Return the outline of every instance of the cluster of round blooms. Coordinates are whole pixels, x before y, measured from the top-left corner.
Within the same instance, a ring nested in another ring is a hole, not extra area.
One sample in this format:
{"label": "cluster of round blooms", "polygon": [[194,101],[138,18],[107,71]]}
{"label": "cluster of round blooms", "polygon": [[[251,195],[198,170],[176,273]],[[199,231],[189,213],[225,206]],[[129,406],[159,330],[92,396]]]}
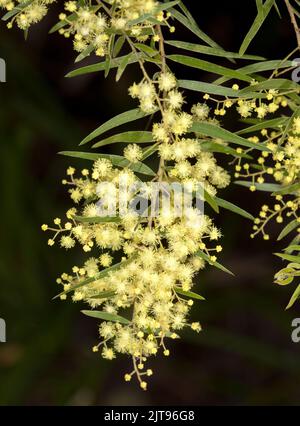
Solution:
{"label": "cluster of round blooms", "polygon": [[[195,274],[204,267],[205,260],[214,263],[217,258],[215,254],[223,250],[221,245],[209,248],[206,243],[217,241],[221,236],[220,230],[214,226],[212,220],[193,206],[185,207],[177,215],[178,201],[170,195],[171,204],[168,209],[159,204],[157,215],[140,214],[130,209],[120,213],[125,202],[129,207],[137,192],[124,192],[124,182],[126,188],[140,182],[132,167],[143,158],[143,151],[138,144],[130,143],[124,150],[124,157],[129,161],[128,168],[118,169],[107,158],[99,158],[94,164],[92,170],[83,169],[80,177],[75,178],[75,169],[71,167],[67,170],[68,179],[62,182],[70,186],[69,193],[74,203],[79,206],[83,203],[85,207],[71,208],[67,213],[68,221],[63,225],[58,217],[54,222],[57,227],[43,225],[43,229],[54,232],[54,236],[47,242],[52,246],[57,239],[65,249],[73,248],[78,242],[85,252],[90,252],[94,255],[81,267],[74,266],[72,275],[64,273],[57,281],[64,286],[60,297],[64,300],[69,292],[73,292],[72,301],[84,300],[93,308],[101,308],[101,318],[105,319],[102,313],[116,316],[117,322],[106,320],[100,327],[101,342],[92,350],[97,351],[101,348],[102,357],[113,360],[117,353],[124,353],[133,357],[133,371],[124,376],[128,382],[135,373],[143,390],[147,386],[144,376],[150,375],[151,370],[145,370],[144,365],[147,358],[162,349],[165,355],[169,354],[166,344],[166,337],[176,338],[183,327],[188,326],[198,332],[201,328],[199,323],[189,323],[187,317],[193,303],[190,292]],[[183,111],[184,97],[178,89],[175,76],[168,71],[159,73],[154,80],[145,77],[141,82],[130,87],[129,94],[139,100],[141,109],[145,112],[160,110],[162,121],[153,124],[152,134],[160,156],[160,166],[154,181],[185,184],[193,195],[200,186],[212,195],[216,194],[217,189],[229,185],[229,174],[218,165],[213,154],[201,149],[201,141],[190,132],[193,121],[209,120],[210,108],[204,103],[195,104],[189,113]],[[153,182],[144,183],[143,194],[153,202]],[[112,209],[112,213],[107,213],[108,221],[100,219],[99,209]],[[114,259],[121,256],[121,262],[116,264]],[[130,310],[132,319],[127,319]],[[124,311],[127,318],[121,316]]]}
{"label": "cluster of round blooms", "polygon": [[15,8],[17,8],[17,12],[12,18],[8,25],[10,29],[15,21],[20,29],[26,30],[33,24],[35,24],[42,20],[47,13],[49,5],[55,2],[55,0],[33,0],[31,3],[26,0],[0,0],[0,7],[7,10],[7,11],[11,11]]}
{"label": "cluster of round blooms", "polygon": [[266,231],[266,226],[273,220],[280,224],[284,222],[284,219],[292,220],[295,225],[293,229],[297,228],[297,235],[296,239],[298,240],[300,236],[300,198],[299,194],[292,199],[288,199],[289,197],[284,197],[281,195],[274,195],[275,203],[271,206],[264,204],[261,208],[259,215],[254,221],[253,229],[253,233],[251,235],[252,239],[256,235],[260,233],[262,234],[265,240],[269,240],[269,235]]}
{"label": "cluster of round blooms", "polygon": [[[261,134],[262,142],[258,136],[249,137],[252,142],[259,143],[263,143],[266,149],[262,151],[255,164],[251,164],[241,158],[237,160],[235,177],[240,178],[251,178],[250,190],[254,191],[267,180],[271,179],[282,186],[289,186],[297,183],[300,175],[300,117],[295,117],[291,122],[291,126],[287,132],[284,131],[284,122],[275,130],[262,129]],[[275,195],[277,203],[272,208],[266,205],[263,206],[258,218],[255,220],[253,236],[261,232],[265,239],[269,239],[269,235],[265,231],[265,226],[271,219],[275,218],[278,223],[283,223],[283,213],[288,217],[292,216],[297,219],[297,211],[299,207],[299,190],[293,192],[293,200],[284,201],[282,194]],[[243,153],[242,148],[237,149],[239,155]]]}
{"label": "cluster of round blooms", "polygon": [[[252,181],[252,185],[250,187],[251,191],[255,191],[256,187],[255,184],[264,184],[266,176],[272,176],[275,181],[283,185],[291,184],[298,177],[300,169],[299,156],[299,137],[293,135],[289,135],[282,141],[282,130],[268,132],[265,128],[261,132],[262,138],[266,139],[262,142],[257,135],[248,139],[255,143],[263,142],[266,149],[262,151],[257,160],[257,165],[253,166],[247,162],[243,162],[242,158],[239,158],[237,165],[235,167],[236,172],[234,177],[251,177]],[[240,155],[242,152],[241,148],[237,148]]]}
{"label": "cluster of round blooms", "polygon": [[165,175],[169,181],[178,181],[188,185],[191,189],[196,190],[200,183],[211,195],[216,195],[216,188],[225,188],[230,182],[230,176],[224,169],[218,166],[215,158],[212,153],[206,152],[201,149],[201,142],[196,138],[184,137],[190,133],[191,124],[195,121],[202,121],[208,120],[214,122],[214,119],[209,118],[210,109],[207,104],[196,103],[191,109],[191,114],[183,111],[184,98],[181,92],[177,88],[177,82],[175,76],[171,73],[167,71],[159,74],[155,80],[151,81],[144,79],[138,84],[134,83],[129,89],[130,96],[139,100],[141,109],[147,113],[154,112],[160,109],[162,118],[162,121],[154,124],[152,129],[153,139],[158,146],[158,152],[164,164],[168,163],[168,170]]}
{"label": "cluster of round blooms", "polygon": [[[60,22],[57,26],[58,32],[68,38],[72,35],[74,48],[78,52],[82,52],[88,49],[89,54],[93,51],[99,56],[105,56],[108,52],[108,46],[111,34],[121,34],[125,33],[140,41],[145,42],[151,34],[156,40],[160,39],[153,29],[153,25],[146,17],[152,14],[159,22],[167,24],[172,32],[173,27],[168,24],[169,14],[159,10],[159,2],[152,0],[112,0],[106,5],[102,2],[86,2],[83,4],[73,0],[64,1],[64,9],[59,15]],[[49,5],[56,0],[34,0],[28,3],[28,0],[19,0],[15,1],[7,0],[0,0],[0,7],[10,11],[15,8],[16,12],[8,23],[10,29],[15,21],[19,29],[26,30],[32,25],[40,21],[47,13]]]}
{"label": "cluster of round blooms", "polygon": [[104,56],[107,52],[107,46],[109,38],[107,31],[109,25],[105,14],[97,11],[99,7],[95,9],[88,7],[77,7],[76,2],[70,1],[64,4],[66,11],[72,12],[70,16],[68,16],[64,13],[59,14],[59,19],[68,25],[58,31],[68,38],[72,33],[74,36],[74,41],[73,43],[75,51],[82,52],[90,46],[92,46],[98,56]]}
{"label": "cluster of round blooms", "polygon": [[[84,251],[93,254],[82,266],[74,266],[72,274],[65,273],[56,281],[64,287],[60,298],[64,300],[71,291],[73,301],[85,301],[93,308],[101,309],[102,314],[123,315],[128,318],[117,316],[117,322],[107,320],[100,325],[100,343],[93,348],[95,352],[100,349],[103,357],[110,360],[118,353],[127,354],[133,358],[133,371],[124,376],[128,382],[135,373],[142,388],[146,389],[147,385],[144,376],[150,375],[150,370],[143,367],[148,357],[157,353],[160,348],[167,357],[169,350],[166,346],[166,337],[177,338],[180,330],[187,326],[199,333],[201,324],[188,321],[187,317],[193,302],[190,296],[195,274],[204,267],[203,253],[207,261],[212,263],[216,261],[214,253],[223,250],[220,245],[208,248],[207,243],[217,241],[221,235],[220,231],[214,226],[210,218],[202,214],[195,208],[189,207],[183,216],[175,215],[174,204],[167,210],[161,208],[156,216],[144,217],[129,209],[124,215],[120,217],[123,184],[130,186],[139,180],[132,170],[115,168],[109,160],[101,158],[94,163],[92,170],[83,169],[80,177],[75,178],[75,169],[71,167],[67,169],[67,179],[62,182],[69,187],[69,194],[76,206],[67,211],[65,224],[58,217],[54,221],[54,226],[43,225],[41,229],[54,232],[54,236],[47,242],[52,245],[58,240],[62,247],[69,249],[79,243]],[[117,214],[108,221],[101,221],[99,214],[99,206],[109,208],[110,202],[117,199]],[[114,258],[121,256],[121,262],[116,264]],[[127,194],[126,198],[129,203],[133,195]],[[117,198],[112,196],[114,187]],[[147,192],[151,194],[151,184]]]}
{"label": "cluster of round blooms", "polygon": [[[264,92],[265,101],[259,98],[257,99],[250,99],[246,97],[240,96],[233,98],[216,99],[205,93],[203,97],[206,100],[211,100],[217,105],[213,111],[215,116],[224,116],[231,107],[235,106],[236,110],[242,119],[251,118],[249,117],[263,119],[269,114],[273,114],[281,107],[287,107],[288,103],[285,97],[279,94],[277,90],[271,89]],[[205,119],[205,114],[208,114],[209,110],[201,108],[197,114],[195,109],[194,113],[200,117],[203,115],[203,119]],[[235,83],[232,85],[232,89],[238,93],[239,89],[239,85]],[[256,83],[254,80],[252,84]]]}

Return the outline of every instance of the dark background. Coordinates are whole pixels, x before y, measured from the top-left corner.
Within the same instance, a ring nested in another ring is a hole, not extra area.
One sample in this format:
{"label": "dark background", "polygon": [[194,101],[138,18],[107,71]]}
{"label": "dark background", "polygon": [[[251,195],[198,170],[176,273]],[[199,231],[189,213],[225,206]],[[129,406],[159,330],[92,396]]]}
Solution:
{"label": "dark background", "polygon": [[[56,34],[49,36],[48,31],[55,21],[57,13],[55,8],[41,24],[32,28],[26,42],[20,30],[6,30],[5,24],[0,23],[0,56],[7,61],[7,83],[0,86],[1,196],[1,230],[0,269],[1,273],[0,316],[7,321],[7,344],[0,343],[0,404],[38,405],[43,404],[120,404],[195,404],[298,404],[300,393],[300,344],[291,343],[291,320],[299,315],[299,302],[291,311],[285,312],[284,308],[292,291],[291,287],[279,288],[272,283],[274,272],[282,263],[271,254],[286,246],[287,242],[264,242],[260,239],[250,240],[251,222],[224,211],[216,218],[224,233],[221,261],[236,273],[233,278],[208,266],[198,279],[197,289],[208,299],[193,308],[193,318],[201,321],[204,330],[200,335],[184,332],[182,340],[170,343],[171,354],[169,358],[158,356],[148,363],[154,371],[148,392],[142,392],[136,385],[123,382],[123,375],[130,367],[130,360],[122,356],[112,362],[104,361],[90,350],[97,340],[97,322],[80,314],[83,305],[51,300],[58,290],[55,280],[59,274],[82,262],[82,254],[78,249],[68,253],[57,247],[49,248],[46,243],[47,236],[40,231],[40,225],[63,213],[70,205],[65,189],[60,183],[69,164],[79,163],[57,155],[60,150],[76,150],[81,139],[105,120],[133,105],[127,97],[127,88],[139,71],[133,66],[127,70],[121,82],[116,86],[114,70],[106,81],[101,73],[66,80],[63,76],[73,68],[74,53],[69,41]],[[255,1],[194,1],[186,1],[202,29],[227,50],[237,51],[256,14]],[[273,59],[282,58],[295,48],[294,36],[281,0],[282,19],[273,11],[248,52]],[[264,198],[259,194],[251,194],[238,186],[222,192],[221,196],[256,214]],[[178,28],[176,37],[198,42],[193,36]],[[214,76],[192,72],[190,77],[211,81]],[[225,66],[231,63],[211,58]],[[271,235],[275,241],[278,230],[274,229]],[[95,62],[96,58],[88,58],[85,63]],[[239,123],[232,121],[233,130]]]}

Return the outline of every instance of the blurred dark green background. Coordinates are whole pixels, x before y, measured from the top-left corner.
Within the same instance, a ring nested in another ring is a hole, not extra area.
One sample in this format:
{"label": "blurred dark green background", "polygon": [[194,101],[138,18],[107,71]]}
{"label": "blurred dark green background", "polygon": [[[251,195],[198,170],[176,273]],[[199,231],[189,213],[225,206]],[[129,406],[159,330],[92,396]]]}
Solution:
{"label": "blurred dark green background", "polygon": [[[40,25],[32,29],[26,42],[19,31],[6,29],[5,24],[0,24],[0,56],[7,61],[7,83],[0,86],[1,194],[1,234],[0,268],[1,273],[0,316],[7,321],[7,343],[0,343],[0,404],[38,405],[43,404],[125,405],[130,404],[225,404],[298,404],[300,400],[300,344],[291,343],[291,320],[300,315],[299,303],[289,312],[283,310],[293,288],[280,288],[272,284],[273,272],[282,265],[271,253],[285,246],[285,241],[281,244],[249,239],[252,223],[222,211],[217,221],[224,231],[222,262],[235,272],[234,279],[209,267],[199,278],[198,289],[208,300],[193,308],[193,317],[201,321],[204,331],[199,335],[186,333],[182,340],[171,343],[172,356],[167,359],[159,356],[150,362],[155,374],[146,394],[133,384],[127,384],[121,379],[131,364],[125,356],[111,362],[104,361],[90,350],[97,339],[97,323],[79,313],[83,305],[51,300],[57,292],[56,276],[82,261],[80,251],[66,252],[56,247],[48,248],[45,235],[40,230],[40,225],[63,213],[71,205],[60,182],[70,161],[57,155],[59,150],[76,149],[81,139],[104,120],[130,107],[126,89],[138,71],[132,67],[116,87],[113,73],[105,82],[102,73],[73,79],[64,79],[64,75],[73,68],[74,53],[69,42],[57,35],[48,36],[47,32],[56,17],[56,10]],[[209,4],[197,11],[197,1],[188,1],[202,29],[228,50],[236,52],[255,15],[255,0],[239,2],[200,2]],[[281,21],[274,10],[249,52],[275,59],[283,57],[294,48],[294,37],[285,12],[282,7],[283,17]],[[239,187],[222,192],[222,196],[240,205],[255,214],[263,200],[260,194],[251,195]],[[211,80],[212,76],[193,72],[190,76]],[[197,41],[179,29],[177,37],[190,37],[190,41]],[[91,57],[86,63],[96,61]]]}

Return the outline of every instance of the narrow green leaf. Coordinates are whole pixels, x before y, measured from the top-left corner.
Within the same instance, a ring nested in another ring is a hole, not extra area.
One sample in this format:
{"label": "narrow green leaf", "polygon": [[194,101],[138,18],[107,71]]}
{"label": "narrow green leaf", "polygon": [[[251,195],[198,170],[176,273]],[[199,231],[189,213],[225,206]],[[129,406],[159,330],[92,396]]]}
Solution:
{"label": "narrow green leaf", "polygon": [[89,299],[100,299],[111,298],[115,296],[116,294],[116,292],[114,291],[104,291],[100,293],[99,293],[96,295],[89,297]]}
{"label": "narrow green leaf", "polygon": [[202,189],[204,193],[204,199],[212,208],[216,213],[219,213],[219,210],[218,205],[213,196],[211,196],[203,187]]}
{"label": "narrow green leaf", "polygon": [[[257,190],[262,191],[269,192],[273,192],[279,189],[281,186],[276,184],[266,183],[258,184],[260,183],[256,183],[254,184]],[[248,188],[253,185],[253,183],[248,181],[235,181],[235,184],[237,184]]]}
{"label": "narrow green leaf", "polygon": [[125,42],[125,36],[121,35],[123,36],[119,36],[117,40],[114,44],[112,52],[114,58],[116,58],[122,49],[123,46]]}
{"label": "narrow green leaf", "polygon": [[85,310],[80,311],[85,315],[91,317],[104,320],[104,321],[108,321],[121,323],[126,325],[130,324],[130,321],[127,319],[121,316],[115,314],[111,314],[107,312],[101,311]]}
{"label": "narrow green leaf", "polygon": [[290,249],[289,247],[293,247],[293,245],[295,245],[299,243],[300,239],[299,240],[299,235],[297,234],[292,240],[290,244],[290,246],[285,249],[283,250],[286,252],[290,254],[294,251],[293,250],[292,248]]}
{"label": "narrow green leaf", "polygon": [[[171,10],[172,17],[173,17],[190,31],[192,32],[203,41],[212,47],[219,47],[219,45],[215,42],[206,34],[200,29],[191,14],[187,13],[188,17],[184,16],[183,14],[178,11],[174,9]],[[184,7],[186,12],[188,12],[184,5],[181,3],[180,7],[182,8]]]}
{"label": "narrow green leaf", "polygon": [[292,194],[300,189],[300,182],[285,186],[280,189],[281,190],[276,191],[276,194],[286,195],[287,194]]}
{"label": "narrow green leaf", "polygon": [[293,125],[294,118],[297,117],[300,113],[300,106],[298,106],[293,113],[287,122],[285,129],[278,143],[279,143],[279,145],[284,141],[289,132]]}
{"label": "narrow green leaf", "polygon": [[214,64],[213,63],[196,58],[183,55],[168,55],[167,58],[175,62],[188,66],[206,71],[211,73],[218,74],[222,76],[228,77],[248,82],[251,82],[252,78],[247,75],[237,71],[221,66]]}
{"label": "narrow green leaf", "polygon": [[94,47],[93,45],[89,45],[86,49],[77,56],[75,60],[75,63],[77,63],[84,59],[92,53],[94,49]]}
{"label": "narrow green leaf", "polygon": [[112,266],[101,271],[93,277],[88,278],[84,280],[80,281],[69,288],[69,289],[62,292],[54,297],[53,299],[55,299],[63,295],[65,295],[93,282],[103,278],[105,277],[112,272],[113,272],[131,263],[136,257],[136,254],[128,259],[113,265]]}
{"label": "narrow green leaf", "polygon": [[291,252],[296,251],[300,251],[300,245],[296,245],[292,244],[290,245],[283,250]]}
{"label": "narrow green leaf", "polygon": [[210,258],[207,254],[202,251],[197,251],[199,252],[196,252],[195,256],[199,256],[200,257],[206,261],[211,265],[231,275],[235,275],[233,273],[221,264],[217,262],[212,262]]}
{"label": "narrow green leaf", "polygon": [[216,152],[243,158],[251,159],[252,157],[246,154],[242,153],[237,153],[235,149],[231,148],[231,147],[220,143],[214,142],[211,140],[199,140],[201,147],[202,150],[209,152]]}
{"label": "narrow green leaf", "polygon": [[291,308],[300,296],[300,284],[299,284],[293,294],[288,304],[285,309],[286,309],[286,310]]}
{"label": "narrow green leaf", "polygon": [[262,129],[275,128],[277,128],[285,124],[288,118],[286,117],[279,117],[281,118],[277,118],[268,120],[262,120],[262,121],[258,123],[241,130],[237,132],[238,135],[242,134],[253,133]]}
{"label": "narrow green leaf", "polygon": [[147,143],[152,142],[153,139],[152,132],[144,131],[128,131],[130,132],[126,132],[115,135],[112,136],[104,139],[98,142],[91,147],[95,148],[100,147],[111,144],[118,143],[134,143],[138,144],[143,143]]}
{"label": "narrow green leaf", "polygon": [[148,45],[140,43],[135,43],[135,47],[145,53],[151,57],[158,55],[160,53],[157,50]]}
{"label": "narrow green leaf", "polygon": [[263,6],[262,0],[256,0],[256,4],[258,12],[262,12]]}
{"label": "narrow green leaf", "polygon": [[294,262],[300,264],[300,256],[298,256],[282,253],[275,253],[275,255],[281,258],[290,262]]}
{"label": "narrow green leaf", "polygon": [[165,40],[165,43],[174,47],[198,53],[221,57],[238,59],[257,60],[264,60],[264,58],[260,56],[250,55],[241,55],[238,53],[228,52],[220,48],[204,46],[199,44],[191,43],[175,40]]}
{"label": "narrow green leaf", "polygon": [[120,217],[116,216],[101,216],[93,217],[77,216],[72,217],[78,222],[85,223],[108,223],[112,222],[117,223],[121,221]]}
{"label": "narrow green leaf", "polygon": [[287,90],[297,90],[299,93],[299,85],[291,80],[284,79],[280,78],[275,78],[277,79],[269,79],[245,88],[240,91],[241,95],[246,95],[248,91],[249,92],[273,89],[286,91]]}
{"label": "narrow green leaf", "polygon": [[129,54],[124,56],[118,67],[116,75],[116,81],[118,82],[123,74],[128,64],[131,63],[134,58],[136,58],[136,53],[129,53]]}
{"label": "narrow green leaf", "polygon": [[179,294],[185,296],[189,298],[193,298],[199,300],[205,300],[205,298],[198,294],[191,291],[185,291],[183,290],[179,287],[175,287],[175,292]]}
{"label": "narrow green leaf", "polygon": [[259,30],[269,13],[271,9],[274,4],[275,0],[266,0],[266,1],[263,6],[263,7],[258,10],[258,13],[252,25],[245,38],[244,39],[239,51],[240,54],[244,54],[246,51],[251,42]]}
{"label": "narrow green leaf", "polygon": [[282,230],[277,239],[277,240],[281,240],[291,232],[298,227],[300,227],[300,223],[295,219],[287,224]]}
{"label": "narrow green leaf", "polygon": [[[282,79],[272,79],[268,80],[256,75],[256,73],[267,71],[274,71],[275,69],[279,69],[293,66],[293,61],[273,60],[269,61],[265,61],[252,64],[238,68],[237,71],[247,75],[252,75],[254,79],[259,81],[262,80],[262,82],[267,81],[271,83],[266,83],[266,85],[269,84],[276,86],[279,86],[280,89],[282,85],[288,86],[288,80]],[[213,84],[222,84],[230,80],[230,78],[220,77]],[[252,85],[242,90],[241,93],[248,92],[252,90],[252,88],[257,88],[258,84]],[[279,88],[277,87],[267,87],[270,88]],[[276,81],[280,81],[280,83],[276,83]],[[295,87],[295,84],[291,86]]]}
{"label": "narrow green leaf", "polygon": [[242,72],[246,74],[251,74],[258,73],[266,71],[272,71],[276,69],[287,68],[293,66],[293,61],[284,61],[280,59],[278,60],[272,60],[259,62],[245,66],[242,67],[237,70],[240,72]]}
{"label": "narrow green leaf", "polygon": [[[78,68],[68,73],[66,76],[68,78],[79,76],[96,72],[101,71],[105,71],[106,65],[106,61],[103,61],[98,63]],[[119,67],[121,62],[123,61],[124,57],[128,57],[125,55],[120,57],[111,59],[110,64],[110,69]],[[138,62],[138,61],[142,56],[143,55],[138,53],[138,54],[131,57],[128,63],[128,64],[132,64]]]}
{"label": "narrow green leaf", "polygon": [[10,11],[7,12],[1,19],[4,21],[6,21],[10,19],[19,13],[23,10],[33,2],[33,0],[29,0],[27,1],[22,1],[24,2],[20,4],[15,7]]}
{"label": "narrow green leaf", "polygon": [[154,144],[150,146],[143,149],[143,155],[142,160],[144,160],[151,156],[152,155],[158,150],[158,145],[156,144]]}
{"label": "narrow green leaf", "polygon": [[189,130],[189,131],[202,134],[214,138],[219,138],[225,141],[250,148],[263,151],[269,151],[267,147],[262,144],[252,142],[214,124],[209,123],[205,122],[195,122]]}
{"label": "narrow green leaf", "polygon": [[137,109],[130,110],[120,114],[114,117],[103,124],[87,136],[79,145],[83,145],[87,143],[93,139],[110,130],[121,125],[143,118],[150,115],[150,113],[146,113],[142,112],[139,108],[135,108]]}
{"label": "narrow green leaf", "polygon": [[[190,80],[178,80],[178,86],[184,89],[205,93],[227,97],[238,98],[242,97],[241,92],[234,90],[230,88],[210,83],[203,82]],[[254,92],[243,96],[244,98],[247,97],[251,98],[256,97],[263,98],[266,96],[263,94],[258,95]]]}
{"label": "narrow green leaf", "polygon": [[64,151],[59,153],[61,155],[76,158],[88,160],[95,161],[100,158],[104,158],[109,160],[117,167],[124,168],[128,167],[129,168],[137,173],[141,173],[142,174],[151,176],[155,176],[155,172],[148,166],[141,162],[132,163],[122,156],[116,155],[107,154],[93,153],[82,152],[70,151]]}
{"label": "narrow green leaf", "polygon": [[232,203],[220,198],[216,197],[215,199],[218,205],[221,207],[231,211],[248,219],[253,220],[254,220],[254,218],[251,214]]}

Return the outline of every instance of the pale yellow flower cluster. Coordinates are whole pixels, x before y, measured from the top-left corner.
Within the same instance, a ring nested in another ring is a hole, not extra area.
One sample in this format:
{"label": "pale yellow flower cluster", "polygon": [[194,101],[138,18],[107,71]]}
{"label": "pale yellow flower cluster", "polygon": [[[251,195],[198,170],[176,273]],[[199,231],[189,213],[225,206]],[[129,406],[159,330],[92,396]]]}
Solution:
{"label": "pale yellow flower cluster", "polygon": [[[262,151],[260,156],[256,160],[256,164],[250,164],[244,161],[240,158],[235,168],[236,170],[235,177],[251,178],[251,183],[250,190],[255,191],[259,185],[262,185],[269,181],[276,183],[283,187],[287,187],[298,183],[300,174],[300,117],[296,116],[291,121],[290,130],[284,133],[280,125],[278,129],[269,131],[266,129],[261,129],[262,142],[258,136],[248,138],[253,142],[258,143],[265,142],[266,150]],[[286,196],[280,194],[274,195],[276,201],[272,207],[267,204],[263,205],[259,214],[254,223],[252,238],[260,232],[265,240],[269,240],[269,235],[266,231],[266,226],[272,220],[276,220],[277,223],[283,223],[285,219],[291,218],[299,222],[300,193],[297,188],[293,193],[292,199],[288,192]],[[240,153],[243,151],[239,148]],[[274,186],[274,193],[276,191]]]}
{"label": "pale yellow flower cluster", "polygon": [[[71,273],[63,273],[56,281],[63,287],[59,297],[64,301],[71,293],[73,302],[84,301],[92,308],[90,314],[103,321],[99,328],[100,342],[92,349],[111,361],[119,353],[130,355],[133,360],[133,370],[125,375],[126,382],[136,375],[143,390],[148,386],[144,378],[153,372],[145,367],[145,361],[161,349],[165,356],[169,355],[166,339],[179,337],[178,332],[187,326],[198,333],[201,329],[199,322],[190,322],[188,316],[194,299],[202,299],[199,295],[193,292],[193,279],[207,262],[214,264],[222,247],[217,242],[221,236],[220,230],[214,226],[212,219],[191,205],[178,215],[178,200],[170,193],[170,206],[167,210],[159,203],[157,214],[137,214],[136,210],[121,211],[136,196],[136,192],[124,191],[124,186],[128,188],[140,183],[139,170],[142,174],[144,151],[138,143],[128,143],[123,153],[123,164],[118,166],[108,157],[100,156],[90,169],[83,169],[80,176],[75,177],[75,168],[68,167],[67,178],[63,182],[69,189],[69,195],[75,206],[66,212],[66,221],[56,218],[53,226],[43,225],[42,229],[54,233],[47,243],[52,247],[57,241],[63,249],[69,250],[79,245],[89,257],[82,266],[74,266]],[[129,88],[130,95],[139,102],[140,111],[146,114],[159,113],[161,117],[152,124],[152,149],[159,154],[159,169],[143,187],[143,194],[151,199],[154,194],[152,183],[165,184],[179,184],[188,188],[195,202],[200,187],[202,191],[202,198],[216,195],[218,188],[225,188],[230,182],[229,174],[218,165],[213,154],[201,148],[201,141],[191,129],[193,122],[207,121],[218,125],[218,121],[210,116],[210,109],[206,103],[198,102],[186,111],[183,93],[179,90],[177,80],[167,67],[162,45],[163,41],[160,24],[166,25],[173,32],[168,22],[171,13],[163,11],[164,3],[151,0],[113,0],[102,2],[86,2],[66,1],[56,29],[67,38],[72,36],[75,50],[85,55],[94,52],[100,56],[106,56],[112,35],[123,36],[127,41],[139,63],[143,76],[142,80]],[[20,28],[26,30],[46,14],[48,5],[54,1],[33,0],[16,10],[9,24],[16,22]],[[139,55],[130,38],[143,42],[151,38],[155,42],[159,42],[160,71],[150,77],[145,68],[146,61],[139,59]],[[0,5],[12,11],[16,3],[10,7],[3,0]],[[146,206],[146,211],[151,210],[152,202]],[[234,104],[227,100],[226,109]],[[224,115],[223,110],[218,114],[216,109],[214,115]],[[99,214],[103,209],[107,211],[107,215]]]}
{"label": "pale yellow flower cluster", "polygon": [[199,183],[211,196],[216,194],[216,188],[223,188],[229,185],[230,181],[230,176],[224,169],[217,165],[216,160],[212,153],[206,152],[201,150],[201,142],[196,138],[185,137],[185,134],[190,133],[190,129],[194,121],[210,120],[214,123],[214,119],[209,119],[209,115],[210,109],[207,104],[198,103],[192,106],[191,113],[183,112],[184,99],[183,95],[177,88],[177,81],[174,75],[169,72],[162,72],[156,76],[156,80],[150,80],[145,78],[138,84],[134,83],[129,89],[129,93],[133,98],[137,98],[140,104],[140,108],[146,113],[154,112],[160,109],[162,118],[162,122],[154,123],[152,130],[153,138],[156,142],[158,146],[158,152],[163,162],[168,162],[168,170],[165,175],[169,181],[178,181],[189,186],[193,190],[197,190]]}
{"label": "pale yellow flower cluster", "polygon": [[57,0],[34,0],[30,2],[26,0],[13,0],[15,1],[7,0],[0,0],[0,7],[9,11],[16,9],[16,14],[12,18],[8,24],[8,26],[10,29],[15,21],[17,25],[21,30],[26,30],[32,25],[37,23],[43,19],[47,13],[49,5],[55,2]]}
{"label": "pale yellow flower cluster", "polygon": [[[194,208],[189,208],[183,216],[176,216],[174,208],[166,211],[161,209],[156,217],[143,217],[131,211],[121,217],[117,215],[108,221],[101,222],[99,215],[99,201],[109,204],[115,185],[119,196],[123,196],[118,181],[130,185],[139,180],[131,169],[117,169],[108,159],[100,159],[95,162],[92,170],[83,169],[80,177],[75,179],[75,169],[70,167],[67,171],[68,179],[62,183],[72,186],[69,190],[71,198],[76,204],[84,201],[84,206],[71,208],[67,213],[67,220],[64,224],[59,218],[54,220],[55,227],[43,225],[42,230],[54,231],[54,237],[48,241],[52,246],[58,238],[60,245],[66,249],[73,248],[77,241],[85,252],[93,252],[93,256],[88,259],[82,267],[74,266],[72,275],[63,273],[57,282],[63,285],[62,299],[66,298],[68,292],[73,292],[72,301],[85,301],[93,308],[101,308],[101,312],[116,315],[124,315],[128,319],[127,323],[107,321],[101,324],[100,329],[101,342],[94,349],[102,348],[102,357],[112,360],[117,352],[132,355],[134,362],[134,370],[126,376],[126,380],[136,374],[143,389],[146,385],[142,377],[149,374],[144,369],[144,364],[149,355],[155,355],[161,347],[165,355],[169,354],[166,344],[166,337],[176,338],[178,331],[187,326],[196,331],[201,329],[199,323],[189,323],[187,316],[193,303],[189,292],[193,286],[193,277],[205,264],[204,258],[212,263],[216,261],[216,256],[212,253],[221,251],[221,246],[207,248],[207,242],[215,242],[222,236],[209,217],[202,215]],[[121,252],[121,266],[115,269],[112,265]],[[122,198],[118,198],[117,209],[119,213]],[[106,275],[101,276],[101,272],[112,266]],[[99,186],[107,181],[109,186]],[[151,185],[148,192],[151,196]]]}
{"label": "pale yellow flower cluster", "polygon": [[[158,38],[152,24],[147,18],[153,15],[158,22],[165,23],[172,30],[167,21],[170,15],[162,11],[158,8],[160,2],[152,0],[113,0],[109,2],[86,2],[83,4],[76,1],[70,0],[64,2],[64,9],[59,15],[60,22],[57,25],[58,32],[67,38],[73,36],[74,51],[81,52],[88,50],[88,54],[94,51],[99,56],[105,56],[108,52],[109,39],[112,34],[125,34],[138,40],[144,42],[151,36]],[[55,2],[55,0],[33,0],[29,2],[26,0],[0,0],[0,8],[14,12],[8,24],[9,29],[16,23],[19,28],[26,31],[30,26],[39,22],[47,14],[49,5]]]}

